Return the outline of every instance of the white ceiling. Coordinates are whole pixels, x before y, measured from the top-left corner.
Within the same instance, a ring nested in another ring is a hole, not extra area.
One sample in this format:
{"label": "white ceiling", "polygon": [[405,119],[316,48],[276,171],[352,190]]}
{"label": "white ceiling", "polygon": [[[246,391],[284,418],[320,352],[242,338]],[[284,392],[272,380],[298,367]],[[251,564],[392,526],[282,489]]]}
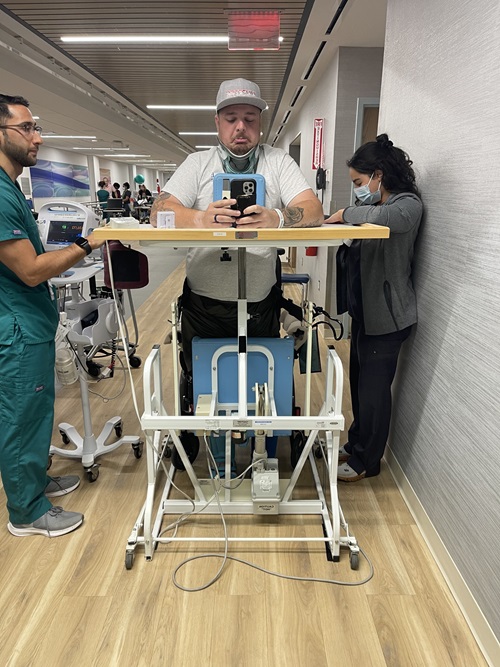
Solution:
{"label": "white ceiling", "polygon": [[[39,116],[47,145],[61,148],[111,146],[130,146],[128,152],[179,164],[196,144],[215,144],[215,137],[181,137],[178,131],[214,131],[213,111],[185,111],[147,110],[146,104],[213,104],[221,80],[241,76],[257,81],[270,108],[265,112],[264,139],[272,143],[287,112],[296,113],[309,88],[316,85],[338,46],[384,46],[386,0],[295,0],[255,2],[208,0],[147,0],[131,5],[117,0],[77,2],[70,0],[59,0],[54,2],[15,0],[0,5],[0,92],[23,95],[29,99],[33,113]],[[70,34],[194,34],[227,35],[228,10],[246,10],[250,8],[280,11],[282,43],[280,51],[230,52],[225,45],[200,46],[63,44],[59,37]],[[99,141],[49,139],[49,134],[95,135]],[[339,5],[344,6],[334,27],[328,32]],[[322,43],[322,50],[312,70],[311,66]],[[305,89],[290,107],[300,87]],[[141,158],[131,160],[140,166]]]}

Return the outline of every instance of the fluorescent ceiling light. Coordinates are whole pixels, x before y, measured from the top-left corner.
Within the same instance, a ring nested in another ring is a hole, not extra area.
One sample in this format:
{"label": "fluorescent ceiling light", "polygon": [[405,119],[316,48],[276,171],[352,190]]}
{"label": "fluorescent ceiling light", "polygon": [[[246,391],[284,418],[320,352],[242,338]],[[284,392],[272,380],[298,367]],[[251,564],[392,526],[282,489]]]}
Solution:
{"label": "fluorescent ceiling light", "polygon": [[118,154],[115,153],[111,154],[107,154],[102,156],[102,157],[106,157],[117,158],[117,157],[124,158],[133,158],[131,157],[138,158],[145,158],[150,157],[150,155],[134,154]]}
{"label": "fluorescent ceiling light", "polygon": [[176,110],[216,110],[216,105],[147,105],[147,109],[153,109]]}
{"label": "fluorescent ceiling light", "polygon": [[210,136],[217,136],[218,132],[189,132],[185,131],[187,132],[181,132],[177,133],[180,135],[193,136],[199,135]]}
{"label": "fluorescent ceiling light", "polygon": [[69,35],[67,36],[61,36],[61,41],[65,43],[124,43],[135,44],[154,43],[187,44],[226,44],[230,41],[228,36],[189,35],[92,35]]}
{"label": "fluorescent ceiling light", "polygon": [[109,151],[116,150],[123,151],[130,150],[130,148],[122,147],[118,149],[117,149],[113,147],[73,147],[73,150],[84,150],[101,151],[101,150],[105,151]]}
{"label": "fluorescent ceiling light", "polygon": [[206,149],[214,147],[214,144],[210,145],[196,145],[195,148],[200,149]]}
{"label": "fluorescent ceiling light", "polygon": [[47,134],[43,134],[43,140],[52,139],[54,138],[59,139],[96,139],[96,136],[82,135],[65,135]]}

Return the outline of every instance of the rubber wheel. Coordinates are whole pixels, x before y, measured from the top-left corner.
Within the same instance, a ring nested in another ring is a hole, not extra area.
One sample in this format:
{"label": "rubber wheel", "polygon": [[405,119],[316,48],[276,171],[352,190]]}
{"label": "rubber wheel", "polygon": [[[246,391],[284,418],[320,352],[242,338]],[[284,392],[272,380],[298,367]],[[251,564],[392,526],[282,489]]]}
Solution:
{"label": "rubber wheel", "polygon": [[304,435],[302,431],[292,431],[290,438],[291,447],[290,456],[291,467],[295,468],[302,453],[305,443],[305,439]]}
{"label": "rubber wheel", "polygon": [[143,451],[143,444],[141,440],[138,444],[134,445],[132,445],[134,455],[136,459],[140,459],[142,457]]}
{"label": "rubber wheel", "polygon": [[[193,432],[182,431],[179,437],[183,445],[189,460],[191,464],[195,461],[198,454],[200,445],[199,443],[199,439]],[[171,457],[172,463],[177,470],[184,471],[185,467],[175,447],[172,449],[172,455]]]}
{"label": "rubber wheel", "polygon": [[359,554],[355,552],[350,552],[350,566],[352,570],[357,570],[359,567]]}
{"label": "rubber wheel", "polygon": [[133,566],[135,558],[135,554],[131,551],[127,551],[125,557],[125,567],[127,570],[131,570]]}
{"label": "rubber wheel", "polygon": [[98,466],[93,466],[85,470],[85,473],[88,481],[91,483],[95,482],[98,479],[99,475],[99,470]]}
{"label": "rubber wheel", "polygon": [[66,433],[62,431],[60,431],[60,433],[63,444],[68,445],[70,442],[70,440]]}
{"label": "rubber wheel", "polygon": [[123,427],[122,423],[118,423],[114,428],[117,438],[119,438],[122,436],[123,432]]}

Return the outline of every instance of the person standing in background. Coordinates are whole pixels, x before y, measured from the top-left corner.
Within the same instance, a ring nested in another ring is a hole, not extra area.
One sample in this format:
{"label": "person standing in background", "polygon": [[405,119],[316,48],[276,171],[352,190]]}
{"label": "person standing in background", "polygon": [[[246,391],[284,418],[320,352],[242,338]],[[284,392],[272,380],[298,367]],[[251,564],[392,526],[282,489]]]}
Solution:
{"label": "person standing in background", "polygon": [[107,202],[110,197],[109,191],[105,188],[105,184],[104,180],[98,183],[99,188],[96,194],[104,219],[109,219],[105,212],[107,207]]}
{"label": "person standing in background", "polygon": [[129,216],[131,212],[131,208],[132,194],[130,188],[130,184],[127,182],[123,182],[123,192],[122,196],[123,208],[127,216]]}
{"label": "person standing in background", "polygon": [[114,183],[113,184],[112,197],[115,198],[121,199],[120,184],[116,182]]}

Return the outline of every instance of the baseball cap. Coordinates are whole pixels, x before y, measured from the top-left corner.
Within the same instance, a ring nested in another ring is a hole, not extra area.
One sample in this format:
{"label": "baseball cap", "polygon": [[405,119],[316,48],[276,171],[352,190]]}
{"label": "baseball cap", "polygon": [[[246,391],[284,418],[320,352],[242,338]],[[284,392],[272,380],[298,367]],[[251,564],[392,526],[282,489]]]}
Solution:
{"label": "baseball cap", "polygon": [[246,104],[254,106],[262,110],[267,109],[267,103],[259,96],[261,95],[259,86],[253,82],[242,78],[223,81],[220,86],[216,99],[217,111],[234,104]]}

